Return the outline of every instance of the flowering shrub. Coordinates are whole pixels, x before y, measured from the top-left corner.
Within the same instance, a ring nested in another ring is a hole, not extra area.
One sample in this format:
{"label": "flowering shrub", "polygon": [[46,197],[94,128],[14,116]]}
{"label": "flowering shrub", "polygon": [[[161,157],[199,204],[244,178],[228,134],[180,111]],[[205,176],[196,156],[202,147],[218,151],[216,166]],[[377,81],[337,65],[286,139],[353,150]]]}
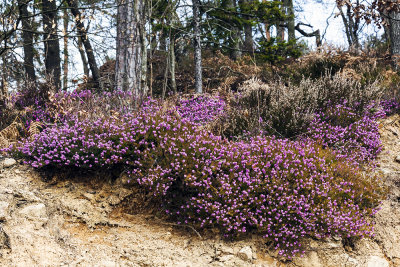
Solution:
{"label": "flowering shrub", "polygon": [[201,228],[214,227],[221,229],[225,236],[235,236],[250,232],[258,233],[274,243],[280,253],[289,257],[302,251],[301,240],[304,236],[325,237],[330,235],[353,236],[371,235],[373,227],[369,217],[375,213],[383,191],[376,178],[362,176],[355,165],[330,150],[322,148],[318,143],[311,141],[294,141],[257,136],[245,141],[229,141],[199,128],[195,125],[208,121],[206,116],[192,117],[178,116],[174,110],[165,110],[157,102],[148,100],[140,110],[119,116],[73,117],[58,126],[46,128],[31,141],[25,140],[7,150],[15,156],[23,157],[27,163],[35,167],[72,167],[106,170],[116,165],[128,171],[132,183],[145,187],[161,205],[164,211],[180,223],[189,223]]}
{"label": "flowering shrub", "polygon": [[201,95],[197,96],[192,96],[187,99],[181,99],[177,104],[177,111],[182,117],[187,119],[196,125],[203,125],[208,123],[212,121],[217,117],[222,114],[223,114],[226,104],[224,100],[218,97],[214,97],[210,95]]}
{"label": "flowering shrub", "polygon": [[331,107],[327,111],[317,113],[309,126],[307,135],[312,139],[320,142],[323,146],[332,148],[339,152],[342,156],[359,163],[365,163],[375,159],[378,154],[381,150],[381,144],[377,119],[384,116],[385,112],[378,105],[378,110],[373,111],[373,105],[371,105],[364,112],[358,113],[355,108],[351,107],[345,102],[342,104],[338,104]]}

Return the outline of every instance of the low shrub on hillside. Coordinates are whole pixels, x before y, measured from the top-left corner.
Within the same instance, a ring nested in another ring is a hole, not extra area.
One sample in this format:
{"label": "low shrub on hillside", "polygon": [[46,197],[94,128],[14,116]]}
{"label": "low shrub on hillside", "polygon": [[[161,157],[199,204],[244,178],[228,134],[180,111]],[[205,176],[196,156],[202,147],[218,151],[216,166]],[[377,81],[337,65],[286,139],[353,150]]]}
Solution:
{"label": "low shrub on hillside", "polygon": [[[345,158],[354,160],[355,162],[362,163],[370,162],[374,160],[381,150],[381,144],[377,119],[381,118],[385,116],[385,108],[381,106],[372,105],[368,106],[363,112],[357,112],[357,109],[350,106],[346,102],[339,104],[329,107],[325,112],[316,113],[307,130],[306,136],[311,139],[320,142],[321,145],[334,149]],[[388,107],[386,109],[389,113]]]}
{"label": "low shrub on hillside", "polygon": [[336,75],[332,77],[326,76],[317,80],[307,79],[303,79],[299,85],[290,84],[286,85],[282,83],[274,84],[266,84],[256,79],[252,79],[242,84],[238,94],[234,94],[229,97],[227,101],[229,105],[226,109],[226,111],[214,124],[213,128],[215,133],[229,138],[234,137],[242,137],[244,132],[249,132],[255,134],[261,132],[268,135],[273,135],[282,138],[293,138],[306,133],[311,123],[315,118],[315,114],[319,112],[325,112],[331,107],[344,102],[351,103],[355,112],[360,113],[367,109],[372,102],[379,103],[380,99],[383,95],[382,89],[376,84],[368,84],[364,85],[346,78],[340,75]]}
{"label": "low shrub on hillside", "polygon": [[72,168],[106,170],[116,166],[130,174],[132,184],[142,186],[152,193],[165,212],[180,223],[191,224],[201,228],[217,227],[228,237],[242,235],[248,232],[258,233],[274,243],[280,253],[289,257],[302,251],[301,241],[304,236],[321,237],[336,235],[349,237],[371,235],[374,228],[370,218],[376,211],[384,191],[376,178],[362,175],[351,161],[311,140],[301,142],[258,136],[242,141],[230,141],[214,135],[207,131],[199,129],[196,125],[200,120],[182,116],[173,109],[165,109],[154,101],[148,101],[137,111],[118,116],[97,117],[77,116],[58,125],[46,128],[31,141],[25,140],[7,150],[15,156],[24,158],[25,162],[37,168]]}
{"label": "low shrub on hillside", "polygon": [[179,115],[196,125],[205,125],[211,122],[224,113],[225,108],[226,104],[222,98],[210,95],[198,95],[196,96],[191,96],[187,98],[180,98],[176,103],[176,109]]}

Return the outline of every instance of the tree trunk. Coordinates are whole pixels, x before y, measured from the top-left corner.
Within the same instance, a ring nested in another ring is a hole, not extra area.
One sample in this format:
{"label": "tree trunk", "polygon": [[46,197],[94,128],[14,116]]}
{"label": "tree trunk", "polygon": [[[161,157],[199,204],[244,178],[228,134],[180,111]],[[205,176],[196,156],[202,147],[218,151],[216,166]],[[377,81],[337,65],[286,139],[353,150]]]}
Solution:
{"label": "tree trunk", "polygon": [[194,52],[195,74],[195,89],[196,93],[200,94],[203,93],[202,84],[202,67],[201,48],[200,27],[200,18],[199,14],[200,0],[193,0],[193,13],[194,35]]}
{"label": "tree trunk", "polygon": [[93,80],[95,87],[101,89],[102,87],[100,79],[100,74],[96,61],[93,49],[89,40],[88,37],[86,30],[84,26],[81,14],[77,4],[76,0],[67,0],[67,2],[75,19],[76,29],[77,27],[78,34],[81,38],[83,45],[85,48],[86,53],[89,66],[92,74]]}
{"label": "tree trunk", "polygon": [[136,99],[143,96],[141,85],[142,59],[142,51],[140,24],[140,12],[143,12],[143,0],[118,0],[117,25],[117,41],[116,64],[116,83],[117,89],[125,91],[131,90]]}
{"label": "tree trunk", "polygon": [[169,62],[170,64],[169,68],[171,76],[171,87],[175,95],[177,93],[177,89],[175,71],[176,65],[175,46],[175,39],[172,35],[172,38],[170,38],[170,42],[169,51],[170,58]]}
{"label": "tree trunk", "polygon": [[344,26],[346,35],[348,42],[349,46],[352,46],[353,44],[350,31],[349,23],[342,9],[342,7],[338,6],[338,8],[340,12]]}
{"label": "tree trunk", "polygon": [[[277,39],[282,41],[285,40],[285,29],[282,25],[286,24],[285,23],[285,21],[280,21],[275,25],[276,29],[276,37]],[[280,8],[282,12],[282,13],[286,14],[286,10],[284,0],[280,0]]]}
{"label": "tree trunk", "polygon": [[[233,60],[238,60],[241,56],[240,41],[241,43],[241,33],[239,27],[234,23],[232,23],[231,30],[230,42],[230,46],[231,52],[230,50],[230,55]],[[235,11],[236,9],[236,0],[227,0],[226,5],[229,11]]]}
{"label": "tree trunk", "polygon": [[[253,36],[252,27],[251,23],[245,23],[244,28],[245,39],[244,42],[244,52],[249,53],[253,53],[254,45]],[[245,4],[250,4],[254,1],[252,0],[239,0],[239,3],[242,4],[247,5]],[[247,16],[243,17],[247,20],[249,20],[252,19]]]}
{"label": "tree trunk", "polygon": [[1,74],[1,89],[0,100],[4,100],[8,95],[8,87],[7,74],[6,65],[7,67],[7,62],[5,52],[2,57]]}
{"label": "tree trunk", "polygon": [[89,76],[89,71],[88,64],[85,53],[82,41],[82,39],[79,35],[77,39],[78,47],[78,48],[82,62],[84,73],[87,79]]}
{"label": "tree trunk", "polygon": [[400,11],[396,11],[398,12],[391,12],[389,15],[389,19],[390,21],[389,25],[390,42],[391,40],[390,49],[393,60],[394,65],[397,70],[399,70],[400,68]]}
{"label": "tree trunk", "polygon": [[45,61],[46,75],[52,76],[52,82],[57,91],[61,86],[61,68],[60,49],[57,31],[58,20],[57,15],[57,8],[55,0],[42,0],[42,15],[43,21],[44,41],[45,57]]}
{"label": "tree trunk", "polygon": [[34,65],[34,55],[33,36],[33,32],[30,19],[29,18],[29,14],[28,9],[27,0],[18,0],[19,12],[21,17],[22,23],[22,36],[24,56],[24,67],[27,78],[27,83],[31,82],[36,83],[36,77]]}
{"label": "tree trunk", "polygon": [[294,11],[293,0],[285,0],[286,11],[287,11],[286,13],[289,17],[287,22],[288,32],[288,41],[291,41],[296,39],[295,34],[295,20]]}
{"label": "tree trunk", "polygon": [[342,7],[343,6],[337,6],[339,10],[343,22],[348,43],[350,47],[354,46],[359,49],[360,45],[358,33],[359,27],[359,19],[356,18],[355,17],[353,21],[353,17],[351,7],[349,4],[346,4],[346,14],[344,14]]}
{"label": "tree trunk", "polygon": [[146,22],[151,18],[150,9],[148,5],[150,3],[146,0],[143,5],[144,5],[144,9],[141,14],[140,25],[139,30],[141,34],[142,52],[142,56],[141,63],[142,61],[141,80],[141,86],[143,94],[143,96],[147,94],[149,90],[147,80],[148,58],[147,48],[149,41],[150,36],[149,35],[146,30]]}
{"label": "tree trunk", "polygon": [[64,56],[63,67],[63,89],[65,92],[68,88],[68,74],[69,70],[68,67],[69,61],[68,42],[68,30],[69,20],[68,13],[67,9],[64,9],[63,14],[63,24],[64,28],[63,37],[63,45],[64,43],[63,52]]}
{"label": "tree trunk", "polygon": [[360,46],[358,35],[358,24],[355,17],[353,21],[353,18],[351,8],[351,6],[347,5],[347,16],[349,24],[349,29],[352,40],[353,43],[356,48],[359,48]]}

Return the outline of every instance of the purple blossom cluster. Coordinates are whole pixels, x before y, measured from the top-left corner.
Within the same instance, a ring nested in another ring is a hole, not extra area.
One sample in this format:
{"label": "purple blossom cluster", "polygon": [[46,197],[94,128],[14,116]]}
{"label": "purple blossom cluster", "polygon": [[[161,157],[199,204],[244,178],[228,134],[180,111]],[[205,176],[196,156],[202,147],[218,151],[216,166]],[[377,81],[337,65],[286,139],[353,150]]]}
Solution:
{"label": "purple blossom cluster", "polygon": [[[271,137],[257,136],[245,141],[229,141],[196,126],[206,123],[221,111],[222,101],[202,98],[198,100],[190,99],[177,107],[179,116],[175,109],[165,110],[157,101],[149,100],[141,105],[141,109],[120,115],[89,117],[75,115],[55,126],[46,128],[31,141],[25,140],[7,150],[15,156],[24,158],[26,163],[37,168],[44,167],[98,169],[103,170],[117,166],[128,171],[132,183],[145,187],[161,205],[165,212],[182,224],[192,224],[200,228],[217,227],[228,237],[242,235],[248,232],[258,233],[274,243],[280,254],[290,257],[304,250],[301,242],[305,235],[320,238],[332,235],[349,237],[371,235],[374,228],[370,218],[376,211],[382,194],[379,182],[374,179],[365,180],[353,160],[322,146],[311,138],[324,139],[328,148],[341,138],[348,138],[357,142],[365,142],[366,153],[376,147],[374,139],[368,140],[368,131],[375,130],[373,120],[360,123],[357,116],[344,123],[349,127],[331,125],[341,124],[334,119],[354,115],[345,106],[332,110],[331,115],[317,116],[315,123],[323,126],[311,128],[314,132],[309,140],[293,141]],[[79,95],[71,99],[88,97],[90,101],[94,96]],[[204,110],[214,111],[213,116],[208,116]],[[190,110],[189,103],[197,103]],[[351,133],[355,128],[356,134]]]}
{"label": "purple blossom cluster", "polygon": [[389,115],[394,114],[394,113],[399,111],[400,109],[400,102],[398,98],[398,97],[396,98],[389,98],[381,101],[380,104],[382,108],[386,115]]}
{"label": "purple blossom cluster", "polygon": [[176,106],[178,112],[182,117],[187,119],[193,123],[197,125],[204,125],[212,121],[217,117],[223,113],[226,105],[225,101],[221,98],[210,95],[199,95],[195,96],[191,96],[190,98],[180,99]]}
{"label": "purple blossom cluster", "polygon": [[385,110],[382,106],[372,103],[364,110],[360,112],[345,102],[344,103],[335,105],[329,108],[324,112],[317,113],[307,130],[309,138],[320,143],[325,147],[331,148],[337,151],[343,157],[358,163],[365,163],[374,160],[381,150],[381,144],[377,119],[381,118],[385,116]]}

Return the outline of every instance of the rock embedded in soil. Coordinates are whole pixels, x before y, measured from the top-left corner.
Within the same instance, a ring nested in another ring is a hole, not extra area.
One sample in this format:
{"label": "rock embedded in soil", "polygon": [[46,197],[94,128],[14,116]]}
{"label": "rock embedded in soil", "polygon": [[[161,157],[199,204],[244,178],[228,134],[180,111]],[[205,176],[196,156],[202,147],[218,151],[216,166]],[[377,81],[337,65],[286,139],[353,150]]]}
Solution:
{"label": "rock embedded in soil", "polygon": [[17,163],[15,159],[9,158],[5,158],[2,162],[3,168],[8,168],[13,166]]}
{"label": "rock embedded in soil", "polygon": [[237,254],[238,257],[245,261],[251,261],[253,257],[253,253],[251,248],[250,246],[246,246],[242,248]]}
{"label": "rock embedded in soil", "polygon": [[42,203],[38,203],[40,204],[34,204],[24,207],[21,211],[20,209],[19,213],[27,218],[34,220],[39,219],[47,219],[46,210],[46,206]]}
{"label": "rock embedded in soil", "polygon": [[389,267],[389,262],[385,259],[378,256],[370,256],[367,262],[366,266],[369,267]]}

